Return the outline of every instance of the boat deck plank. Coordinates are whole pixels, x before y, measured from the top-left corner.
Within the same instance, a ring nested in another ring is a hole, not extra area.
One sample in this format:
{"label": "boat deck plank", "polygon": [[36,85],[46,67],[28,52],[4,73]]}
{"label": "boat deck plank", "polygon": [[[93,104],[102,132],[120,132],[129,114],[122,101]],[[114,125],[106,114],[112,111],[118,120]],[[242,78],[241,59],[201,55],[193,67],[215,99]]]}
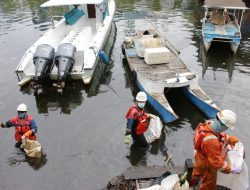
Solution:
{"label": "boat deck plank", "polygon": [[177,68],[180,75],[184,73],[190,73],[191,76],[192,74],[192,77],[188,77],[191,79],[196,76],[192,73],[190,71],[185,65],[185,64],[180,61],[179,62],[177,65],[177,60],[174,56],[170,59],[171,61],[167,63],[160,64],[154,65],[149,65],[144,62],[144,59],[142,59],[137,56],[138,57],[129,58],[131,63],[136,71],[141,74],[144,78],[149,78],[147,79],[155,80],[164,81],[168,79],[175,78],[177,73]]}

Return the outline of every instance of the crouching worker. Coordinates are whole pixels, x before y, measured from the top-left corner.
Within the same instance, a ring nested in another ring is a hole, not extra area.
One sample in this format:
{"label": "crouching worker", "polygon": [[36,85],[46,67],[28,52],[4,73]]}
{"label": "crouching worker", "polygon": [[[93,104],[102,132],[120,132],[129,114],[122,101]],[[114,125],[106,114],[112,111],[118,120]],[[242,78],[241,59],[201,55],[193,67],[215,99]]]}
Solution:
{"label": "crouching worker", "polygon": [[218,112],[217,116],[212,120],[204,123],[200,123],[197,127],[194,133],[194,137],[195,161],[192,176],[192,185],[199,182],[199,190],[216,190],[217,170],[227,174],[230,173],[234,173],[238,174],[241,173],[242,167],[233,167],[225,161],[227,155],[227,151],[229,147],[229,145],[233,146],[239,141],[236,137],[228,135],[224,132],[227,128],[234,129],[236,122],[236,114],[230,110],[223,110]]}
{"label": "crouching worker", "polygon": [[147,114],[144,110],[145,105],[147,100],[147,96],[145,92],[139,92],[136,96],[136,100],[135,104],[132,105],[128,111],[126,117],[127,121],[127,125],[125,137],[125,142],[126,144],[126,139],[130,137],[130,134],[132,137],[134,142],[143,147],[148,147],[149,145],[144,135],[144,132],[147,130],[149,122],[147,119],[156,117],[155,115],[151,114]]}
{"label": "crouching worker", "polygon": [[16,146],[18,148],[20,148],[20,146],[25,139],[36,140],[36,136],[35,135],[37,131],[37,126],[35,120],[28,114],[27,113],[27,107],[26,105],[22,103],[17,108],[17,116],[12,118],[6,122],[1,123],[1,127],[4,128],[16,127],[15,128],[15,140],[17,141]]}

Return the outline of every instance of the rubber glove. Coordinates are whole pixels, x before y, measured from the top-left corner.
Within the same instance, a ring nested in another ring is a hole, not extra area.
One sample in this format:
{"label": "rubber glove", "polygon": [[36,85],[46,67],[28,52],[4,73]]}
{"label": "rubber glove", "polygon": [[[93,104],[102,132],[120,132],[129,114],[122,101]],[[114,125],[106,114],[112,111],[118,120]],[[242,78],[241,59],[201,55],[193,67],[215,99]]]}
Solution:
{"label": "rubber glove", "polygon": [[150,118],[154,118],[155,120],[156,116],[156,115],[151,114],[147,114],[147,117]]}
{"label": "rubber glove", "polygon": [[25,138],[29,139],[31,137],[32,133],[32,131],[30,130],[26,132],[23,136],[25,136]]}
{"label": "rubber glove", "polygon": [[128,135],[125,135],[124,142],[126,144],[130,144],[132,139],[132,137],[129,133]]}
{"label": "rubber glove", "polygon": [[231,166],[231,173],[238,174],[240,174],[242,170],[242,167],[235,167]]}
{"label": "rubber glove", "polygon": [[126,131],[125,135],[131,134],[131,129],[127,128],[126,127]]}

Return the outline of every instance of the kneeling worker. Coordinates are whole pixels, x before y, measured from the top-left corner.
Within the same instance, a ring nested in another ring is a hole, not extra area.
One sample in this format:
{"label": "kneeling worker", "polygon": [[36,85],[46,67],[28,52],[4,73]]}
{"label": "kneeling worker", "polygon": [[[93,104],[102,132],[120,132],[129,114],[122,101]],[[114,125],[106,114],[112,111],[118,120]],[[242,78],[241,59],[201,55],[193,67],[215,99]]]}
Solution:
{"label": "kneeling worker", "polygon": [[15,128],[15,140],[17,141],[16,146],[17,147],[19,148],[22,143],[22,141],[26,139],[26,138],[32,140],[36,140],[36,138],[35,134],[37,131],[37,126],[35,120],[28,114],[27,113],[27,105],[26,105],[22,103],[17,108],[17,116],[12,118],[6,122],[1,123],[1,127],[4,128],[16,127]]}
{"label": "kneeling worker", "polygon": [[145,105],[147,100],[147,96],[146,93],[141,91],[141,92],[138,93],[136,97],[136,103],[131,106],[127,113],[126,117],[127,121],[127,125],[126,132],[125,136],[129,136],[131,133],[134,143],[138,143],[140,146],[144,147],[148,147],[149,144],[148,143],[143,133],[147,130],[149,122],[148,123],[148,118],[153,118],[156,116],[152,114],[147,114],[144,110]]}
{"label": "kneeling worker", "polygon": [[234,167],[225,161],[227,152],[227,145],[231,145],[233,146],[239,141],[235,136],[227,135],[224,131],[228,129],[228,128],[233,129],[236,123],[236,114],[230,110],[223,110],[218,112],[216,117],[212,120],[204,123],[200,123],[197,127],[194,133],[194,136],[195,160],[192,176],[192,183],[194,184],[200,181],[199,190],[216,190],[217,170],[218,170],[224,173],[234,173],[238,174],[241,173],[242,167]]}

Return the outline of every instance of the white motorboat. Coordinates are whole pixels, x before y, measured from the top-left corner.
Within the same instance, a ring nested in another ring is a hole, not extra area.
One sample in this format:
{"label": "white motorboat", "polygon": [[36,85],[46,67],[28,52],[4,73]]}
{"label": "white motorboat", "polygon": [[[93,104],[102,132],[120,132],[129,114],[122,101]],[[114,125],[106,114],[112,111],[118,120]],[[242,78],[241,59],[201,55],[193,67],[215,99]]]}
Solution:
{"label": "white motorboat", "polygon": [[[97,64],[101,57],[104,62],[108,62],[108,56],[101,50],[105,47],[106,42],[109,37],[110,32],[115,11],[115,0],[48,0],[39,7],[48,9],[51,16],[52,27],[27,50],[17,67],[16,71],[19,80],[18,85],[21,86],[31,83],[34,88],[36,88],[48,80],[53,82],[57,88],[62,90],[65,85],[65,81],[69,78],[73,80],[82,80],[84,84],[89,84],[91,80]],[[52,12],[54,7],[61,7],[68,8],[62,19],[56,23],[54,21]]]}
{"label": "white motorboat", "polygon": [[229,43],[230,47],[235,54],[241,41],[241,24],[244,17],[244,13],[247,8],[244,2],[240,0],[206,0],[204,5],[205,11],[205,15],[202,21],[202,32],[203,40],[206,51],[208,51],[212,43],[213,42],[218,41],[216,42]]}

